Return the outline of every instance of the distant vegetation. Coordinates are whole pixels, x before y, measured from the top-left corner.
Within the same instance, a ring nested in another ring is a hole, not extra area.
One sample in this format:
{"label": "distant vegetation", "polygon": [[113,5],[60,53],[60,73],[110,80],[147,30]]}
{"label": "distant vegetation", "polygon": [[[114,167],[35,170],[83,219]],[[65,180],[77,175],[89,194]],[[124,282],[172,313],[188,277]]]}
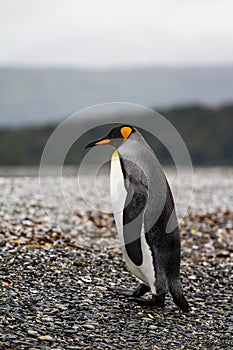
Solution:
{"label": "distant vegetation", "polygon": [[[200,107],[187,107],[160,111],[176,128],[184,140],[189,150],[194,165],[233,165],[233,139],[232,135],[233,129],[233,104],[219,109],[211,109]],[[5,129],[0,130],[0,165],[38,165],[45,145],[56,125],[31,127],[20,129]],[[88,142],[99,136],[96,130],[91,130],[79,140],[74,145],[70,150],[66,159],[66,164],[75,164],[79,163],[86,152],[83,146]],[[168,165],[172,160],[164,147],[151,136],[147,135],[149,143],[153,147],[161,162]]]}

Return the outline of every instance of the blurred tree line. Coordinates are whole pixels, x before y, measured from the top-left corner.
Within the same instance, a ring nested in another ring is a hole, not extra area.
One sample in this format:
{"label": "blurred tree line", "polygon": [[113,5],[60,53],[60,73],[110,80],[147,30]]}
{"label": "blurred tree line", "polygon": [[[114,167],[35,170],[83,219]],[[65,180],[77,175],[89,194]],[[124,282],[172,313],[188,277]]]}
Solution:
{"label": "blurred tree line", "polygon": [[[175,127],[182,137],[190,153],[192,161],[194,165],[233,165],[233,105],[229,105],[218,109],[211,109],[198,106],[168,109],[160,111]],[[56,125],[47,125],[49,126],[32,127],[12,129],[4,129],[0,130],[0,165],[39,165],[43,149],[50,135],[56,127]],[[78,164],[82,159],[87,150],[83,149],[85,144],[101,136],[96,129],[92,129],[82,136],[71,148],[66,157],[65,164]],[[142,131],[149,143],[155,151],[162,164],[169,164],[172,162],[170,155],[164,146],[152,135]],[[105,126],[106,131],[110,128]]]}

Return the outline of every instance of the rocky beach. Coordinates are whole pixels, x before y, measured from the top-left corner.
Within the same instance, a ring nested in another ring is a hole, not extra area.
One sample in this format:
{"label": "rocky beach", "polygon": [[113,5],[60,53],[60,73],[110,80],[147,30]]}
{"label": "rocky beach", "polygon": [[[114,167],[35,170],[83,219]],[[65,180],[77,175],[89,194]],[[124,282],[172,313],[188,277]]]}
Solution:
{"label": "rocky beach", "polygon": [[[194,349],[213,350],[232,349],[233,323],[232,303],[233,225],[233,168],[196,168],[194,171],[193,194],[185,216],[179,215],[179,220],[182,242],[181,278],[185,294],[191,306],[190,314],[181,313],[168,295],[166,299],[166,306],[164,310],[139,305],[109,291],[108,287],[120,286],[133,289],[137,284],[136,279],[126,270],[118,243],[114,221],[111,213],[103,209],[108,206],[109,197],[108,176],[103,174],[97,183],[98,197],[94,191],[94,186],[88,175],[81,178],[83,192],[78,190],[77,180],[73,173],[64,176],[62,191],[59,177],[49,176],[39,179],[36,172],[22,170],[0,171],[0,216],[1,220],[0,239],[1,262],[0,273],[1,302],[0,309],[0,349],[30,350],[95,349],[159,349],[190,350]],[[181,194],[180,213],[187,202],[185,189],[191,191],[188,180]],[[173,171],[168,169],[167,174],[171,185],[174,180]],[[84,192],[86,197],[82,198]]]}

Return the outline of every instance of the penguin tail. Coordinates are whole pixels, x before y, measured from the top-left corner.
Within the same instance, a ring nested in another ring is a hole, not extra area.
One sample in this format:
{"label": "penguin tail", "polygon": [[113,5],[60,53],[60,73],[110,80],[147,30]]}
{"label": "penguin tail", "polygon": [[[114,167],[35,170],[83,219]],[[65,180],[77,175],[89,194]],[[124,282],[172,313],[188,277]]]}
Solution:
{"label": "penguin tail", "polygon": [[189,304],[188,303],[183,294],[183,292],[180,281],[178,280],[169,280],[168,283],[169,290],[172,296],[174,303],[184,312],[189,312],[190,308]]}

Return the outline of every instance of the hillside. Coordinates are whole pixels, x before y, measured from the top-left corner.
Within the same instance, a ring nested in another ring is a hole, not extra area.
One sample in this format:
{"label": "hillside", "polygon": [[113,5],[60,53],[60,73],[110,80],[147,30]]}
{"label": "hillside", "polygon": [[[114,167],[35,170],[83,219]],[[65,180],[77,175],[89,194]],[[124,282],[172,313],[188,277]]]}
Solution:
{"label": "hillside", "polygon": [[[215,109],[205,108],[196,106],[183,108],[177,108],[169,110],[162,110],[161,112],[176,128],[183,138],[189,150],[192,160],[195,165],[233,165],[233,140],[232,136],[233,124],[233,105]],[[41,154],[48,138],[56,126],[55,124],[49,126],[31,127],[16,129],[2,129],[0,132],[0,165],[39,165]],[[91,140],[95,139],[100,136],[96,130],[91,130],[74,144],[70,150],[66,159],[66,164],[76,164],[80,162],[86,151],[83,146]],[[171,162],[170,156],[164,146],[162,145],[150,135],[146,134],[147,138],[151,146],[153,147],[161,162],[167,164]],[[79,122],[85,123],[84,120]],[[105,128],[107,129],[111,126]]]}
{"label": "hillside", "polygon": [[156,110],[178,105],[204,105],[215,107],[232,101],[233,95],[233,66],[221,67],[175,68],[152,67],[144,68],[93,71],[89,70],[44,68],[38,69],[8,68],[0,67],[0,126],[18,126],[54,123],[75,112],[82,108],[105,102],[120,101],[131,102],[149,106],[154,106]]}

